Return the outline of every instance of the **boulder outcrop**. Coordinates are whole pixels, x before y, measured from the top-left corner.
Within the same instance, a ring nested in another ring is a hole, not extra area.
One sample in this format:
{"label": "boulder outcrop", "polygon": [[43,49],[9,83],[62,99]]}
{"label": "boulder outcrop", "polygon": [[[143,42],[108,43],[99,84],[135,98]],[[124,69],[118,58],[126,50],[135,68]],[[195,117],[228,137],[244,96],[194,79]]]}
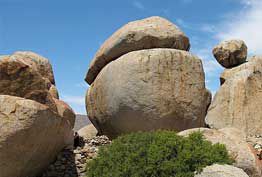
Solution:
{"label": "boulder outcrop", "polygon": [[194,128],[196,129],[191,129],[180,132],[178,134],[182,136],[187,136],[192,133],[197,131],[201,132],[206,139],[214,144],[217,143],[224,144],[226,147],[230,155],[235,161],[234,166],[242,169],[251,177],[258,177],[262,176],[262,164],[260,160],[258,158],[253,147],[246,142],[246,137],[245,133],[237,129],[233,128],[226,128],[217,130],[213,129],[203,128]]}
{"label": "boulder outcrop", "polygon": [[205,126],[204,119],[208,107],[211,101],[211,94],[205,87],[205,78],[202,63],[200,59],[187,51],[190,45],[188,37],[175,25],[167,20],[160,17],[151,17],[129,23],[113,34],[102,46],[98,51],[90,65],[86,78],[86,80],[91,86],[86,95],[86,107],[89,118],[98,131],[98,134],[104,134],[111,138],[126,133],[138,131],[150,131],[160,129],[167,129],[179,131],[190,128],[201,127]]}
{"label": "boulder outcrop", "polygon": [[110,137],[114,137],[119,134],[137,131],[147,131],[159,129],[170,129],[179,131],[191,128],[204,126],[204,119],[211,97],[210,93],[206,90],[204,73],[201,61],[199,58],[185,51],[173,49],[150,49],[131,52],[121,57],[105,66],[89,89],[86,98],[88,117],[98,130],[100,134],[105,134]]}
{"label": "boulder outcrop", "polygon": [[205,120],[207,125],[212,128],[220,129],[226,127],[234,127],[243,130],[247,136],[251,136],[262,135],[262,111],[261,107],[262,103],[261,97],[262,97],[261,87],[262,83],[262,57],[256,56],[253,57],[247,62],[239,66],[235,67],[231,69],[226,69],[221,75],[220,79],[222,84],[215,96],[210,106]]}
{"label": "boulder outcrop", "polygon": [[127,24],[118,30],[107,40],[104,43],[97,52],[89,67],[85,80],[86,80],[88,84],[92,84],[95,79],[104,66],[110,62],[129,52],[145,49],[158,48],[170,48],[184,50],[189,50],[190,46],[188,37],[175,25],[169,21],[163,18],[155,16],[153,17],[131,22]]}
{"label": "boulder outcrop", "polygon": [[55,158],[58,152],[62,150],[66,146],[72,142],[72,130],[74,126],[75,115],[72,109],[65,103],[58,99],[58,93],[55,87],[55,82],[51,65],[48,60],[32,52],[18,52],[9,56],[0,57],[0,160],[0,177],[34,177],[41,173]]}
{"label": "boulder outcrop", "polygon": [[231,68],[239,65],[245,62],[247,57],[247,47],[243,40],[230,40],[229,41],[225,41],[221,43],[214,47],[213,52],[214,57],[215,57],[219,64],[226,68]]}

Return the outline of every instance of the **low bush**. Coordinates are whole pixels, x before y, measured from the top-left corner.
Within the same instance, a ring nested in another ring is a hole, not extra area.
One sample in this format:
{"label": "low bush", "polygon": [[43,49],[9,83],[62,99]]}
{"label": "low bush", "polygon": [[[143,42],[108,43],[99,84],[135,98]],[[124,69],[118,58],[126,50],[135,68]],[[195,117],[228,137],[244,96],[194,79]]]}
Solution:
{"label": "low bush", "polygon": [[221,144],[216,144],[212,145],[211,142],[204,140],[203,135],[199,132],[189,135],[189,137],[182,137],[175,134],[177,133],[170,131],[156,131],[158,132],[144,133],[134,133],[122,136],[116,139],[109,145],[100,148],[98,156],[87,164],[87,177],[193,177],[195,171],[200,172],[204,167],[215,163],[222,164],[232,164],[233,160],[229,156],[225,146]]}

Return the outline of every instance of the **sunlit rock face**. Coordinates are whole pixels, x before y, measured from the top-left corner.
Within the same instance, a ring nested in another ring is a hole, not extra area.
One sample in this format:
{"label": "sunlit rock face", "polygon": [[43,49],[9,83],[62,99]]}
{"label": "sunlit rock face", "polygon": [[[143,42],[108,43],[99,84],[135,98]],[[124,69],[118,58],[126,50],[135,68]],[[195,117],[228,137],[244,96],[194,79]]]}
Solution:
{"label": "sunlit rock face", "polygon": [[226,69],[221,75],[220,79],[222,84],[215,96],[210,106],[205,120],[209,127],[214,128],[234,127],[242,130],[249,136],[262,135],[262,98],[262,57],[256,56],[249,59],[249,61],[239,66],[235,67],[231,69]]}
{"label": "sunlit rock face", "polygon": [[55,86],[55,81],[51,65],[47,59],[32,52],[17,52],[9,56],[0,57],[0,160],[0,177],[34,177],[41,173],[55,158],[58,152],[62,150],[66,146],[72,143],[72,131],[75,120],[75,115],[72,109],[65,103],[61,100],[58,100],[58,92]]}
{"label": "sunlit rock face", "polygon": [[86,81],[91,85],[86,96],[86,104],[88,115],[91,121],[97,129],[99,134],[104,134],[112,138],[125,133],[140,131],[150,131],[160,129],[167,129],[179,131],[189,128],[204,126],[204,119],[207,108],[211,100],[211,94],[205,87],[205,78],[202,64],[200,59],[196,56],[188,52],[190,44],[189,40],[181,30],[170,22],[160,17],[153,17],[129,23],[120,29],[107,40],[98,51],[91,64],[87,74]]}

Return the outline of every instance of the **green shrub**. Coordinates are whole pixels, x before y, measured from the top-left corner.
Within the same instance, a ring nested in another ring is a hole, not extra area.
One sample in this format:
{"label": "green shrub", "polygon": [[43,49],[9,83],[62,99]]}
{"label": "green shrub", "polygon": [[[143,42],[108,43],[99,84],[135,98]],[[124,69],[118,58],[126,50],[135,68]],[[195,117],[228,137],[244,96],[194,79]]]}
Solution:
{"label": "green shrub", "polygon": [[200,172],[203,167],[216,163],[223,164],[232,164],[233,162],[229,156],[227,151],[224,145],[218,144],[212,145],[211,142],[204,140],[203,135],[199,132],[191,134],[189,137],[182,137],[171,131],[156,131],[158,132],[144,133],[134,133],[122,136],[113,141],[110,145],[100,148],[97,158],[91,161],[87,165],[87,177],[193,177],[195,171]]}

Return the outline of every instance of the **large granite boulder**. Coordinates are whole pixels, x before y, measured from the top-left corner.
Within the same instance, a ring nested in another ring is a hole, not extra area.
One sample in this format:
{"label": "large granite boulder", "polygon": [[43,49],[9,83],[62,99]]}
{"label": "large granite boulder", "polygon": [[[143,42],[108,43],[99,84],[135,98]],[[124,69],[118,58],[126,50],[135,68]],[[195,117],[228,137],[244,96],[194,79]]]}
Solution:
{"label": "large granite boulder", "polygon": [[49,165],[55,158],[58,152],[64,147],[66,138],[68,133],[72,128],[67,117],[62,117],[53,111],[47,106],[31,100],[7,95],[0,95],[0,169],[0,177],[35,177]]}
{"label": "large granite boulder", "polygon": [[189,50],[190,46],[188,37],[175,25],[169,21],[163,18],[159,17],[152,17],[140,20],[131,22],[127,24],[118,30],[100,47],[91,63],[85,79],[87,83],[92,84],[95,79],[102,68],[110,62],[129,52],[134,51],[145,49],[158,48],[170,48],[184,50]]}
{"label": "large granite boulder", "polygon": [[202,172],[199,174],[195,175],[195,177],[250,177],[241,169],[237,168],[233,166],[227,165],[223,165],[215,164],[204,168]]}
{"label": "large granite boulder", "polygon": [[0,177],[34,177],[40,174],[55,158],[58,152],[68,145],[72,146],[73,140],[73,130],[75,119],[75,114],[71,108],[65,103],[58,99],[58,92],[55,86],[55,82],[51,65],[48,60],[31,52],[18,52],[12,55],[0,57]]}
{"label": "large granite boulder", "polygon": [[15,55],[12,55],[1,58],[0,63],[0,95],[9,95],[16,96],[37,101],[37,102],[48,105],[54,110],[56,110],[55,103],[52,96],[49,91],[52,84],[48,78],[42,76],[40,72],[37,68],[38,67],[28,64],[30,59],[19,58]]}
{"label": "large granite boulder", "polygon": [[124,133],[139,131],[149,131],[159,129],[169,129],[179,131],[191,128],[204,126],[204,119],[207,108],[211,100],[211,94],[205,89],[205,78],[201,60],[197,57],[185,51],[173,49],[150,49],[130,52],[113,61],[109,64],[105,66],[89,89],[86,98],[88,117],[97,129],[100,134],[105,134],[111,138]]}
{"label": "large granite boulder", "polygon": [[213,52],[214,57],[215,57],[219,64],[226,68],[231,68],[239,65],[245,62],[247,57],[247,47],[243,40],[230,40],[229,41],[225,41],[221,43],[214,47]]}
{"label": "large granite boulder", "polygon": [[262,175],[262,163],[258,158],[256,153],[253,147],[247,143],[245,137],[245,133],[237,129],[233,128],[227,128],[216,130],[217,129],[199,128],[194,128],[196,129],[191,129],[183,131],[178,133],[178,135],[184,136],[188,136],[190,134],[194,132],[201,132],[206,139],[214,144],[217,143],[224,144],[226,147],[230,155],[235,161],[233,165],[244,170],[250,177],[261,177]]}
{"label": "large granite boulder", "polygon": [[215,96],[209,108],[205,121],[208,126],[212,128],[234,127],[243,130],[247,136],[251,136],[262,135],[262,91],[261,93],[262,87],[262,57],[255,56],[251,58],[248,62],[241,65],[237,67],[230,69],[226,69],[221,75],[220,79],[222,84]]}

